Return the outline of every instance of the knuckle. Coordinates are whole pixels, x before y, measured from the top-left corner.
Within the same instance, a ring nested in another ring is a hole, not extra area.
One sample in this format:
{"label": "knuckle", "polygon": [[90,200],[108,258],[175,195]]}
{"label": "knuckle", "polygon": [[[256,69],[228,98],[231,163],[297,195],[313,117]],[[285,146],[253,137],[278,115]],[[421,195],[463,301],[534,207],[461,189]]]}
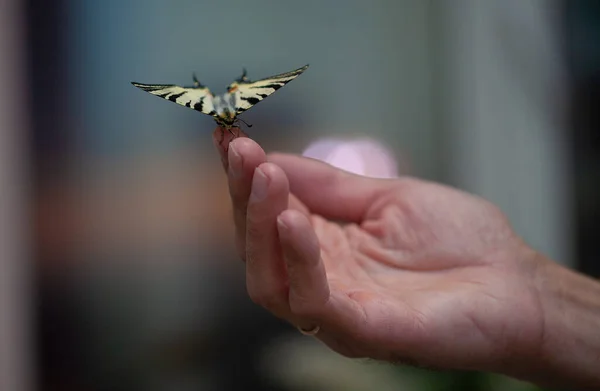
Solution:
{"label": "knuckle", "polygon": [[258,244],[257,246],[256,240],[257,236],[252,236],[254,235],[247,231],[247,238],[244,251],[245,251],[247,259],[252,265],[258,265],[261,261],[265,259],[264,251]]}
{"label": "knuckle", "polygon": [[238,229],[243,229],[246,223],[246,218],[247,216],[246,209],[242,207],[239,205],[234,204],[233,207],[233,216],[234,222],[235,224]]}
{"label": "knuckle", "polygon": [[246,262],[247,256],[246,251],[245,242],[244,238],[239,235],[236,235],[236,240],[235,238],[237,253],[238,251],[238,255],[242,260],[242,261]]}
{"label": "knuckle", "polygon": [[258,305],[270,311],[277,309],[279,307],[280,301],[277,297],[268,292],[260,291],[258,292],[249,292],[250,297],[253,302]]}
{"label": "knuckle", "polygon": [[293,313],[301,317],[309,317],[315,313],[314,306],[309,302],[305,300],[295,297],[290,299],[290,308]]}
{"label": "knuckle", "polygon": [[245,227],[242,227],[236,224],[235,231],[234,240],[236,249],[239,256],[245,261],[247,257],[247,252],[246,235],[246,231]]}
{"label": "knuckle", "polygon": [[292,313],[300,317],[318,317],[324,304],[317,302],[301,297],[295,294],[290,294],[290,298],[289,302]]}
{"label": "knuckle", "polygon": [[[255,242],[262,243],[267,234],[268,229],[262,223],[258,222],[253,218],[249,218],[246,225],[245,232],[246,237],[250,239],[250,244]],[[258,244],[256,247],[261,248]]]}
{"label": "knuckle", "polygon": [[258,290],[248,288],[248,294],[251,300],[256,304],[262,306],[266,299],[265,295],[263,292],[257,291]]}
{"label": "knuckle", "polygon": [[230,189],[230,197],[235,209],[241,212],[245,213],[248,206],[249,191],[240,189],[233,186]]}
{"label": "knuckle", "polygon": [[248,293],[251,300],[256,304],[272,312],[278,312],[285,303],[285,301],[281,291],[281,289],[268,289],[248,286]]}
{"label": "knuckle", "polygon": [[[243,188],[240,185],[239,181],[232,177],[231,173],[228,169],[228,187],[231,199],[234,204],[238,204],[242,205],[247,202],[247,197],[249,194],[249,190],[243,192]],[[247,195],[244,198],[244,192]]]}
{"label": "knuckle", "polygon": [[246,218],[248,222],[256,223],[260,223],[266,220],[272,214],[271,209],[272,204],[249,203],[247,209],[247,214]]}
{"label": "knuckle", "polygon": [[259,237],[261,233],[262,229],[250,219],[248,219],[246,226],[246,237]]}

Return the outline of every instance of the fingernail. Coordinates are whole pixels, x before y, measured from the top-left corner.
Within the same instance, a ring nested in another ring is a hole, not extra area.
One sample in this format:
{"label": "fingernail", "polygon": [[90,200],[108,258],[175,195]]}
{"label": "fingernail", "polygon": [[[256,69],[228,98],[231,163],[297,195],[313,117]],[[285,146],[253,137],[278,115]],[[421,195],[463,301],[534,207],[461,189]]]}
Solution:
{"label": "fingernail", "polygon": [[229,144],[229,150],[228,155],[229,165],[231,172],[234,177],[240,177],[242,173],[243,169],[242,159],[240,155],[233,144]]}
{"label": "fingernail", "polygon": [[287,225],[279,215],[277,218],[277,222],[278,228],[280,232],[282,231],[286,231],[288,230],[288,226]]}
{"label": "fingernail", "polygon": [[269,180],[260,167],[255,169],[253,178],[251,194],[250,200],[255,201],[262,201],[267,197],[268,191]]}

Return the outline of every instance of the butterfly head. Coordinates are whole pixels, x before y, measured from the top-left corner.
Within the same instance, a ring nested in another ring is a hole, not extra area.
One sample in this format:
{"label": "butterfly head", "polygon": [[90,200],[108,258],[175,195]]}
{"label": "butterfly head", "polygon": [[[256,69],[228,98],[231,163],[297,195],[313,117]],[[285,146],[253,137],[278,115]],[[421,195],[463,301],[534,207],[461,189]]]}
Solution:
{"label": "butterfly head", "polygon": [[235,124],[235,119],[225,118],[219,116],[215,116],[214,119],[218,126],[222,127],[223,128],[228,129],[234,126]]}
{"label": "butterfly head", "polygon": [[224,129],[230,129],[234,127],[239,127],[240,123],[240,122],[245,124],[248,128],[252,128],[252,124],[248,124],[247,122],[242,119],[235,116],[233,117],[223,117],[215,116],[214,119],[218,126]]}

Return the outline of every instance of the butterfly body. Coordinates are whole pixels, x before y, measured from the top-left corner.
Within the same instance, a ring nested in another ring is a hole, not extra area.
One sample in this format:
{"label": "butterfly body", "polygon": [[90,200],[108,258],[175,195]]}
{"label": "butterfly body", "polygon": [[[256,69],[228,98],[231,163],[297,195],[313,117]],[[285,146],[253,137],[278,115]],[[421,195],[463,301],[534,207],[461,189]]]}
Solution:
{"label": "butterfly body", "polygon": [[183,106],[187,107],[211,116],[220,127],[229,130],[236,125],[238,120],[237,116],[246,111],[304,72],[309,66],[305,66],[292,71],[254,81],[249,80],[244,69],[242,76],[230,84],[227,88],[227,92],[221,95],[213,95],[210,90],[199,82],[195,75],[193,75],[194,86],[179,86],[171,84],[145,84],[132,82],[133,85],[147,92]]}
{"label": "butterfly body", "polygon": [[227,93],[222,95],[213,97],[213,105],[215,114],[213,115],[215,120],[221,127],[229,128],[235,125],[236,119],[236,110],[235,106],[236,98],[234,94]]}

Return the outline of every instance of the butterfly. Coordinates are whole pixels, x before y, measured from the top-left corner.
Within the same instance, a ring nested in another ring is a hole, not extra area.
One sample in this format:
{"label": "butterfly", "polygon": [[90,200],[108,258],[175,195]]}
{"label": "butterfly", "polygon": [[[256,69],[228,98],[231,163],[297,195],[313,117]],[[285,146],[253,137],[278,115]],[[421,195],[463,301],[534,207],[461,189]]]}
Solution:
{"label": "butterfly", "polygon": [[181,86],[170,84],[146,84],[130,82],[136,87],[167,100],[211,116],[222,129],[226,129],[233,135],[231,128],[236,127],[240,119],[236,117],[246,111],[300,75],[308,68],[308,64],[292,71],[254,81],[249,80],[245,67],[241,76],[230,84],[227,88],[227,92],[221,95],[213,95],[209,89],[198,80],[195,74],[192,75],[194,86]]}

